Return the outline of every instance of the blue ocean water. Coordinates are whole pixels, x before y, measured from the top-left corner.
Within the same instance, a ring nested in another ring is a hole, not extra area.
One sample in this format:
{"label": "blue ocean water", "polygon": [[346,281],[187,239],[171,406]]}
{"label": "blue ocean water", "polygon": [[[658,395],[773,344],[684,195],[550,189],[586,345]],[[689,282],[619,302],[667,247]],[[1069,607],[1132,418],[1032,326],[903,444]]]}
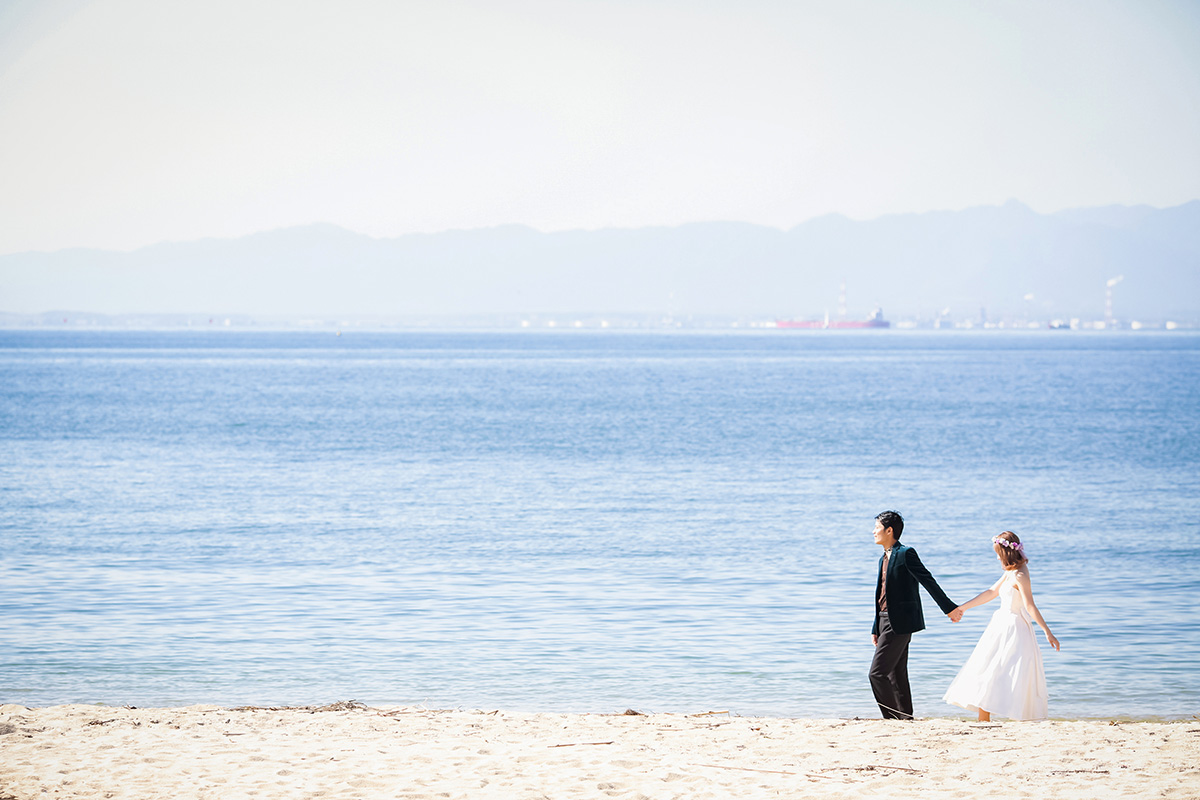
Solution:
{"label": "blue ocean water", "polygon": [[[1200,623],[1200,336],[1184,333],[769,331],[719,334],[599,332],[238,333],[5,331],[0,343],[0,703],[304,704],[354,698],[367,702],[564,711],[702,711],[804,716],[876,716],[867,678],[877,548],[870,537],[875,513],[896,507],[909,522],[904,536],[958,603],[987,588],[999,574],[989,537],[1011,527],[1027,542],[1036,599],[1064,650],[1044,649],[1052,717],[1179,716],[1200,712]],[[963,716],[939,699],[992,613],[986,606],[952,626],[926,597],[927,630],[914,638],[910,666],[918,716]]]}

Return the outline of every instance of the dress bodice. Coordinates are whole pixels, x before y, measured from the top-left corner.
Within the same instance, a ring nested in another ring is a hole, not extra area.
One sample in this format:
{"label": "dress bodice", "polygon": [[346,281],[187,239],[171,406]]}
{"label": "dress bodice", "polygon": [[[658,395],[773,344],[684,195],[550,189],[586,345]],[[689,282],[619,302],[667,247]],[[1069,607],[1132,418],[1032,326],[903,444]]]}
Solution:
{"label": "dress bodice", "polygon": [[1010,570],[1005,572],[999,590],[999,596],[1001,607],[1005,612],[1028,618],[1024,603],[1017,585],[1017,570]]}

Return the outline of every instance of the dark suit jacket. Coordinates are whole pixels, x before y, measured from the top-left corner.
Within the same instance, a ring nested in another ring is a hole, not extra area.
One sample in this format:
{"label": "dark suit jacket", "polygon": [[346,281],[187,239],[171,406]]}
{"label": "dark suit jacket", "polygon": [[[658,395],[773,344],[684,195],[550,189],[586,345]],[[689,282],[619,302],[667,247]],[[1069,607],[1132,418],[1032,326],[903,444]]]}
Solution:
{"label": "dark suit jacket", "polygon": [[[887,573],[887,599],[889,622],[894,631],[901,634],[917,632],[925,628],[918,584],[923,585],[945,614],[957,607],[941,589],[932,575],[925,567],[914,549],[897,542],[893,547]],[[872,630],[872,634],[878,634],[879,596],[883,558],[882,554],[877,569],[877,582],[875,594],[875,619]]]}

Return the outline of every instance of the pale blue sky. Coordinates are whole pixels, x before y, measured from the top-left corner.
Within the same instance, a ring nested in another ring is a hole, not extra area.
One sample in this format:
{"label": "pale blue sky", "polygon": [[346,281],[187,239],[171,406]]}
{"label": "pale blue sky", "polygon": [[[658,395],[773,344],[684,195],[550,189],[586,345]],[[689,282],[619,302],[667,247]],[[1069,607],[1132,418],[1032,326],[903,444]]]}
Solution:
{"label": "pale blue sky", "polygon": [[1115,203],[1169,206],[1200,197],[1200,2],[1083,0],[1056,2],[776,2],[695,0],[631,2],[296,0],[0,0],[0,253],[80,246],[128,249],[160,241],[225,236],[323,220],[378,237],[517,222],[545,230],[737,220],[782,227],[833,211],[857,218],[1023,200],[1039,212]]}

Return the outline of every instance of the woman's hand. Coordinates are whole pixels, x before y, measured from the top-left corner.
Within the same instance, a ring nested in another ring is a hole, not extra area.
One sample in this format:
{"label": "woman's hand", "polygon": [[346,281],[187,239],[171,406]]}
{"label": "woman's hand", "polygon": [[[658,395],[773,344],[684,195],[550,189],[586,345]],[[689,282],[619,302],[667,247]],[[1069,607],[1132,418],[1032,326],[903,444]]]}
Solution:
{"label": "woman's hand", "polygon": [[1046,635],[1049,643],[1056,651],[1060,651],[1060,644],[1058,639],[1052,634],[1048,631],[1046,631]]}

